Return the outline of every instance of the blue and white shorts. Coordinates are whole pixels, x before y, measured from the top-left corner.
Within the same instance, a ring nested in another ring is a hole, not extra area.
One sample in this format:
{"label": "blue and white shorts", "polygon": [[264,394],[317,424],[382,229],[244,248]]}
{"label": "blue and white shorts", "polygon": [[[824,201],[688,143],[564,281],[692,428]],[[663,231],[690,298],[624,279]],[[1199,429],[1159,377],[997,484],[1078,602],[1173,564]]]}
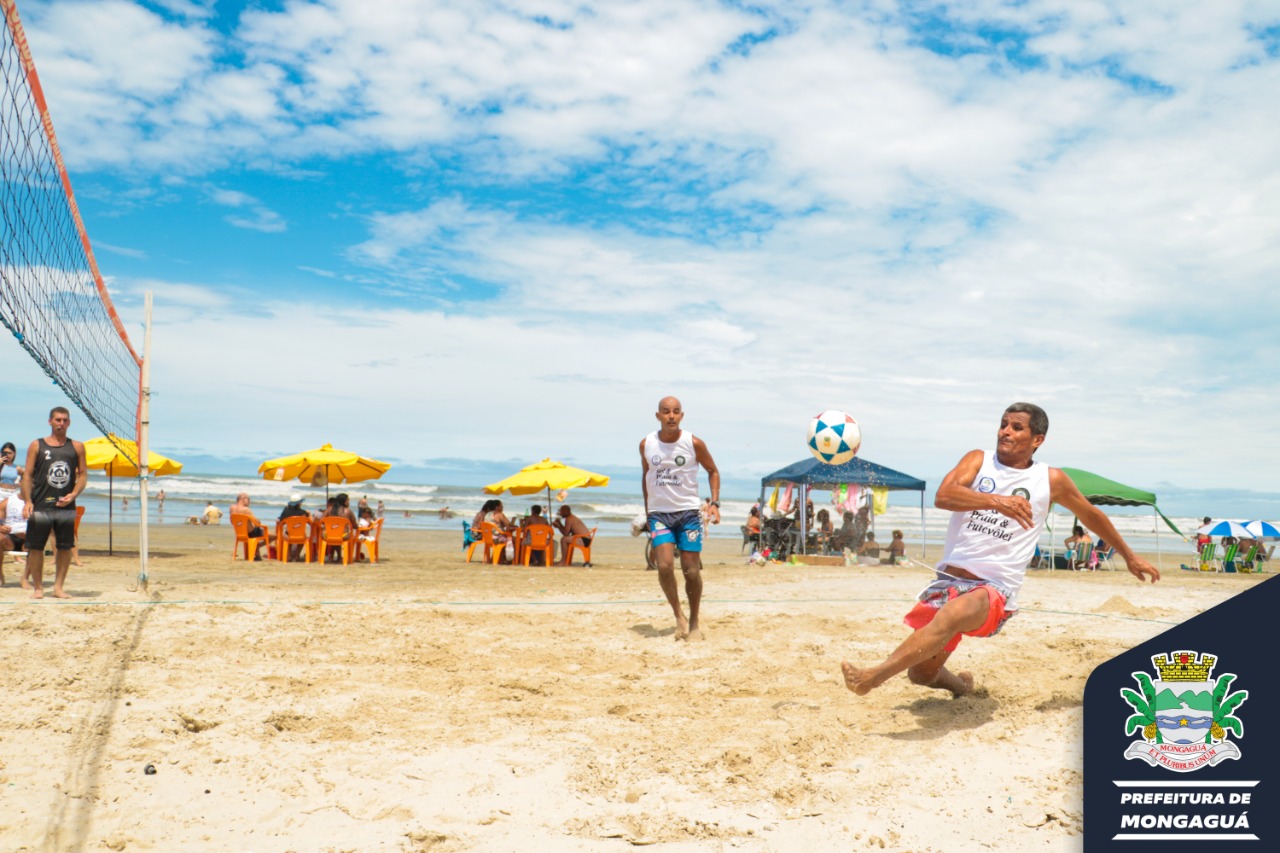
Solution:
{"label": "blue and white shorts", "polygon": [[653,512],[648,515],[648,523],[653,545],[675,544],[679,551],[698,552],[702,551],[702,538],[703,532],[702,519],[698,509],[675,512]]}

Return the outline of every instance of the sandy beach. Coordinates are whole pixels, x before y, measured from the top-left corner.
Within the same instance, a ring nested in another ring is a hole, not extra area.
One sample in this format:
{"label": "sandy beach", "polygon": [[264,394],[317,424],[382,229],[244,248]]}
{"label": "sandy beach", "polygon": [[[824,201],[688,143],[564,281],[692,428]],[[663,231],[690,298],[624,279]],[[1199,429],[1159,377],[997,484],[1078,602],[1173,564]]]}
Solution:
{"label": "sandy beach", "polygon": [[899,677],[864,699],[848,693],[839,675],[839,661],[877,662],[907,634],[899,619],[929,575],[920,567],[747,566],[734,542],[712,539],[705,561],[704,641],[674,642],[674,624],[636,538],[599,539],[593,568],[522,568],[463,564],[456,533],[387,530],[382,564],[346,567],[230,561],[230,528],[152,527],[149,587],[137,591],[136,529],[115,529],[116,556],[107,557],[105,527],[86,524],[81,533],[83,567],[71,567],[71,601],[30,601],[10,561],[0,598],[4,701],[0,709],[0,849],[8,851],[624,851],[640,845],[662,850],[1080,850],[1082,784],[1080,738],[1083,685],[1092,667],[1268,577],[1197,574],[1166,568],[1164,582],[1144,587],[1125,572],[1031,572],[1021,597],[1022,611],[996,639],[964,641],[953,661],[975,672],[980,690],[960,700],[925,691]]}

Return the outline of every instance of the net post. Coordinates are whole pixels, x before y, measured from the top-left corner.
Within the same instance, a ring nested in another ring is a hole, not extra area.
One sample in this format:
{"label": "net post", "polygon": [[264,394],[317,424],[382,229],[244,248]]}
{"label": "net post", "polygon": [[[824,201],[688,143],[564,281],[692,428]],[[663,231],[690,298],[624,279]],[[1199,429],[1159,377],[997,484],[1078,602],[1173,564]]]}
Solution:
{"label": "net post", "polygon": [[138,587],[145,591],[148,583],[148,553],[149,549],[148,510],[149,453],[149,407],[150,389],[149,385],[152,313],[152,291],[146,291],[144,302],[144,325],[143,356],[140,368],[140,398],[138,428],[138,459],[140,507],[139,550],[139,568]]}

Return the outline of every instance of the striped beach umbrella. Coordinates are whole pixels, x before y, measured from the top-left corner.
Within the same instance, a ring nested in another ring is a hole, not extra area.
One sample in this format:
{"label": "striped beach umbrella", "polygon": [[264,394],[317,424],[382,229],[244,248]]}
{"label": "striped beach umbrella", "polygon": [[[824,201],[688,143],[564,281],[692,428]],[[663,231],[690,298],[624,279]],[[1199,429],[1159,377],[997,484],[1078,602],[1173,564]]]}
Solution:
{"label": "striped beach umbrella", "polygon": [[1255,520],[1244,523],[1243,527],[1247,532],[1249,538],[1261,539],[1262,538],[1280,538],[1280,528],[1273,523],[1262,520]]}
{"label": "striped beach umbrella", "polygon": [[1229,536],[1237,538],[1252,538],[1252,534],[1248,531],[1242,523],[1224,520],[1202,526],[1196,532],[1203,535],[1223,537]]}

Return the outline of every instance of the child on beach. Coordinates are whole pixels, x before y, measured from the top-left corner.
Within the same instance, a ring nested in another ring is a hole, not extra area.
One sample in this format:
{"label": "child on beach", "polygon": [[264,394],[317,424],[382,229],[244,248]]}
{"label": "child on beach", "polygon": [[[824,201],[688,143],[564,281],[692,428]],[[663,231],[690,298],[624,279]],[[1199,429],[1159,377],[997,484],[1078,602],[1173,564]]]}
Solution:
{"label": "child on beach", "polygon": [[935,579],[919,596],[919,600],[903,621],[915,631],[883,662],[867,669],[841,662],[847,689],[862,696],[904,670],[913,684],[950,691],[956,697],[973,691],[974,677],[967,671],[951,672],[944,665],[964,636],[991,637],[1017,612],[1016,598],[1052,502],[1070,510],[1089,528],[1100,532],[1124,559],[1129,571],[1140,580],[1159,581],[1160,571],[1132,551],[1105,514],[1091,504],[1062,471],[1033,460],[1033,455],[1046,438],[1049,418],[1039,406],[1019,402],[1007,407],[1000,423],[995,456],[980,450],[971,450],[941,482],[934,505],[953,512]]}

